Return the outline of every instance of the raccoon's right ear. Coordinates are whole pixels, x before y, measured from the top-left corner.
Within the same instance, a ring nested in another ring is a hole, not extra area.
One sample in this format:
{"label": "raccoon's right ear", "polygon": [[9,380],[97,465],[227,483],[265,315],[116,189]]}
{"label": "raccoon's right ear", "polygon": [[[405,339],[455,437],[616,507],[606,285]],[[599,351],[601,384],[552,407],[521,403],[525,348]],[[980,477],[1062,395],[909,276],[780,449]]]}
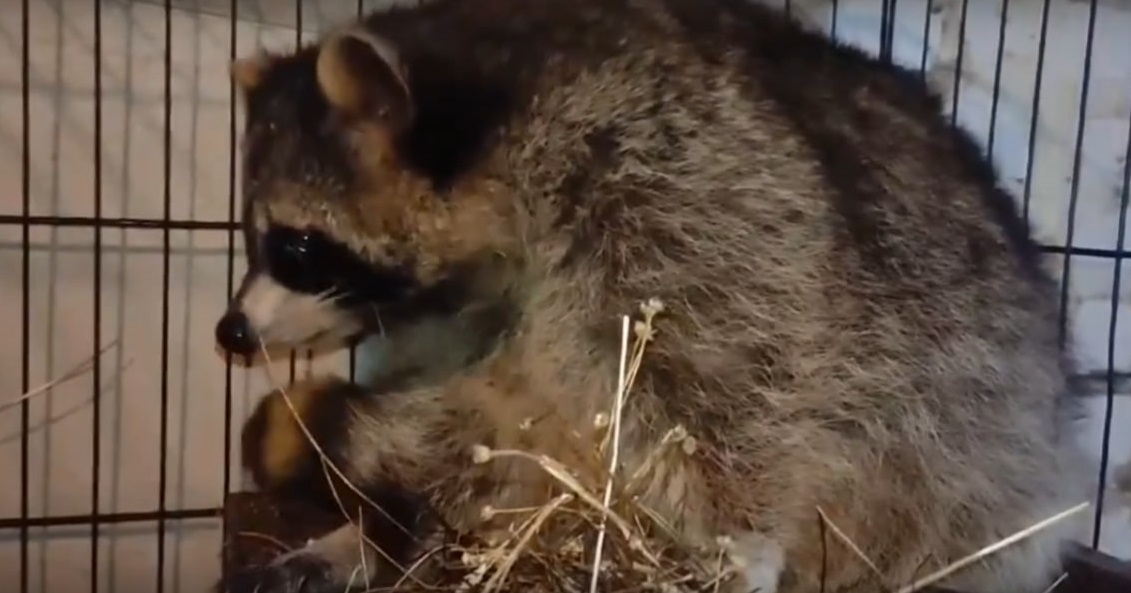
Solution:
{"label": "raccoon's right ear", "polygon": [[413,103],[407,79],[407,72],[396,48],[388,40],[357,27],[330,34],[322,43],[316,66],[318,84],[329,103],[345,116],[381,125],[394,134],[402,131],[410,125],[413,115]]}

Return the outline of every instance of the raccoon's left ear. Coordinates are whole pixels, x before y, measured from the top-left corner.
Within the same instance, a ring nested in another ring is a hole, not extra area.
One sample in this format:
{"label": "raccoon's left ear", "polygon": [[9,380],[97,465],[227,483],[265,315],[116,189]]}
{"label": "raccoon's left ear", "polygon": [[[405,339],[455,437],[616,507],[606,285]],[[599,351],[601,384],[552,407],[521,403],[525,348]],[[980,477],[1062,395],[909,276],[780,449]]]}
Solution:
{"label": "raccoon's left ear", "polygon": [[235,59],[229,66],[230,75],[237,88],[246,95],[256,88],[262,81],[264,74],[270,66],[274,57],[265,50],[259,49],[255,54]]}
{"label": "raccoon's left ear", "polygon": [[388,127],[390,132],[399,133],[408,127],[413,117],[413,105],[405,67],[395,46],[386,39],[357,27],[331,34],[323,41],[317,61],[317,81],[329,103],[345,116],[376,122]]}

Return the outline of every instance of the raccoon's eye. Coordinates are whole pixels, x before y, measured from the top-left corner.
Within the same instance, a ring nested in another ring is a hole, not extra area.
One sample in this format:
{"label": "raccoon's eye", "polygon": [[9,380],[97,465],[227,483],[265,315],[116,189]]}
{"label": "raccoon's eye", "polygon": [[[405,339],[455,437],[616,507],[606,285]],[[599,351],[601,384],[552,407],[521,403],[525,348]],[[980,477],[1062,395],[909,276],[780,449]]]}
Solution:
{"label": "raccoon's eye", "polygon": [[273,228],[264,235],[263,253],[271,275],[281,284],[294,291],[312,294],[326,292],[334,287],[334,283],[326,268],[325,254],[320,236],[312,232],[281,228]]}

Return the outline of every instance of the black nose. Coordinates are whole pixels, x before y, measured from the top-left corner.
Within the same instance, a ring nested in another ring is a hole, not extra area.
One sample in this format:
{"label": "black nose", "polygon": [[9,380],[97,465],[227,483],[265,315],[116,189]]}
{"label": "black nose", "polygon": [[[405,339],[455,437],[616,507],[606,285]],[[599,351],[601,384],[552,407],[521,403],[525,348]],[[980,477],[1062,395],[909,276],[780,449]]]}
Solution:
{"label": "black nose", "polygon": [[258,349],[258,341],[250,326],[248,318],[241,312],[233,310],[226,313],[218,322],[215,331],[217,341],[222,348],[234,355],[249,356]]}

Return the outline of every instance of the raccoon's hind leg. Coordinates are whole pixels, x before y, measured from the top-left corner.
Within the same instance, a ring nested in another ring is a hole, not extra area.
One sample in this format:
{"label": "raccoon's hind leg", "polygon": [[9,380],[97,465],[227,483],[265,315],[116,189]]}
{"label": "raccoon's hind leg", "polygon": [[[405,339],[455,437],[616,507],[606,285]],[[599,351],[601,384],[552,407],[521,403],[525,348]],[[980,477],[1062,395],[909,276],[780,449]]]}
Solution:
{"label": "raccoon's hind leg", "polygon": [[300,382],[266,395],[245,424],[242,436],[242,464],[262,491],[299,497],[335,512],[344,512],[345,525],[299,549],[280,556],[270,564],[237,571],[217,586],[217,590],[228,593],[318,593],[388,585],[401,578],[425,531],[424,506],[416,496],[377,474],[367,475],[348,459],[351,432],[376,396],[355,384],[336,378],[319,378]]}

